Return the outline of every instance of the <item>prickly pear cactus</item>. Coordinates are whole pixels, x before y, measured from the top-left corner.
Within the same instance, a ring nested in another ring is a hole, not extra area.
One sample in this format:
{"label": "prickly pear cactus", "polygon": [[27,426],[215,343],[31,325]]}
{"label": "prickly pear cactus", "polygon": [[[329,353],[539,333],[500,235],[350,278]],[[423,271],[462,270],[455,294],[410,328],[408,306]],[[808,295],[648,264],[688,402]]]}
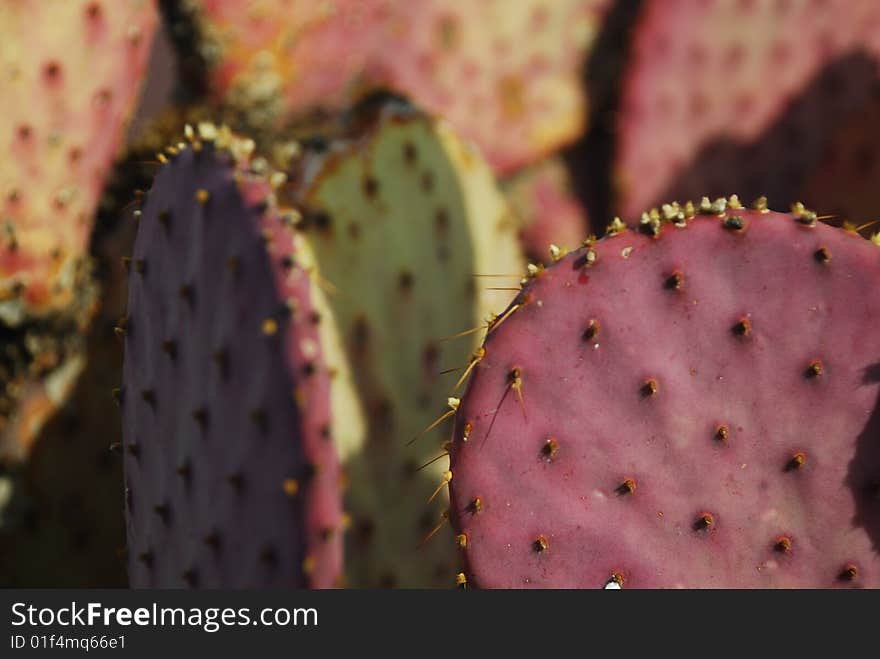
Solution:
{"label": "prickly pear cactus", "polygon": [[333,361],[339,350],[305,242],[291,231],[294,215],[277,207],[272,188],[283,183],[283,175],[269,173],[265,160],[249,157],[254,144],[204,124],[196,135],[166,152],[167,160],[146,197],[130,269],[128,315],[118,330],[125,336],[124,378],[121,393],[125,462],[125,503],[131,584],[136,586],[195,587],[335,586],[341,576],[344,521],[341,505],[342,482],[334,442],[346,443],[346,433],[357,433],[358,411],[346,394],[347,378],[344,363]]}
{"label": "prickly pear cactus", "polygon": [[145,0],[117,2],[51,0],[5,3],[0,12],[0,21],[7,36],[0,50],[6,87],[2,135],[4,150],[11,155],[1,167],[6,238],[1,262],[3,279],[3,319],[11,325],[25,314],[41,314],[70,305],[75,294],[68,286],[76,263],[86,250],[91,218],[120,141],[122,129],[136,101],[139,84],[157,20],[154,4]]}
{"label": "prickly pear cactus", "polygon": [[0,329],[8,346],[0,372],[4,392],[0,400],[0,456],[20,459],[42,423],[62,401],[80,369],[81,334],[93,311],[95,292],[90,284],[87,250],[94,211],[134,104],[157,22],[153,1],[28,0],[1,3],[0,24],[4,37],[0,46],[0,77],[5,105],[0,121],[0,146],[7,156],[0,163]]}
{"label": "prickly pear cactus", "polygon": [[475,334],[449,339],[464,329],[478,327],[508,294],[502,288],[523,268],[515,236],[515,223],[493,181],[491,172],[475,150],[456,139],[446,124],[396,104],[385,105],[357,135],[331,142],[324,153],[307,152],[299,164],[302,174],[295,187],[296,202],[303,210],[302,230],[311,239],[321,271],[335,292],[328,298],[336,314],[370,425],[366,445],[343,453],[350,485],[348,501],[354,524],[347,560],[352,585],[418,587],[448,584],[458,562],[442,527],[446,497],[444,473],[439,460],[417,472],[417,468],[439,455],[439,431],[422,434],[433,422],[439,405],[445,405],[456,380],[471,359]]}
{"label": "prickly pear cactus", "polygon": [[693,207],[667,206],[646,216],[639,232],[613,223],[610,237],[569,253],[531,279],[483,344],[484,352],[458,409],[451,455],[451,511],[467,566],[458,583],[489,587],[877,587],[880,583],[880,522],[877,493],[880,480],[880,336],[865,329],[880,323],[878,246],[856,234],[817,223],[815,214],[798,207],[791,214],[742,209],[736,200],[704,201],[705,215],[693,217]]}
{"label": "prickly pear cactus", "polygon": [[609,1],[605,0],[454,1],[442,0],[335,0],[331,2],[264,0],[244,4],[236,0],[188,0],[204,40],[200,50],[212,71],[212,82],[229,103],[244,111],[248,125],[259,127],[317,108],[338,110],[369,89],[388,88],[408,96],[418,105],[449,120],[464,137],[477,141],[496,170],[508,171],[544,155],[577,138],[586,120],[586,105],[580,87],[580,70]]}
{"label": "prickly pear cactus", "polygon": [[700,3],[677,0],[647,3],[635,29],[632,56],[625,74],[618,132],[620,139],[615,167],[620,197],[618,211],[625,220],[636,219],[642,209],[668,198],[686,198],[702,194],[721,194],[733,188],[746,195],[764,194],[794,202],[811,170],[820,163],[825,137],[868,99],[871,88],[877,85],[880,54],[880,4],[867,0],[790,1],[760,0],[722,0]]}
{"label": "prickly pear cactus", "polygon": [[513,211],[520,219],[520,235],[530,259],[540,262],[548,259],[548,249],[551,244],[566,248],[573,248],[578,246],[587,232],[588,220],[586,211],[571,189],[571,180],[564,163],[558,157],[541,162],[518,173],[504,182],[504,190]]}

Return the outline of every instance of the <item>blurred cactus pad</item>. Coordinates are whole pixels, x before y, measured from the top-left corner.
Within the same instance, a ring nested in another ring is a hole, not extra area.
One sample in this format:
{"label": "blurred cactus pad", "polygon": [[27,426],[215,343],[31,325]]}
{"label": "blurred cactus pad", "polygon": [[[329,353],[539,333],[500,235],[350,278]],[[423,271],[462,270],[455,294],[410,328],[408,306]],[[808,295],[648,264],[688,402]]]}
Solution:
{"label": "blurred cactus pad", "polygon": [[867,0],[10,0],[0,4],[0,303],[0,586],[190,588],[868,588],[880,587],[880,347],[878,343],[880,252],[880,3]]}

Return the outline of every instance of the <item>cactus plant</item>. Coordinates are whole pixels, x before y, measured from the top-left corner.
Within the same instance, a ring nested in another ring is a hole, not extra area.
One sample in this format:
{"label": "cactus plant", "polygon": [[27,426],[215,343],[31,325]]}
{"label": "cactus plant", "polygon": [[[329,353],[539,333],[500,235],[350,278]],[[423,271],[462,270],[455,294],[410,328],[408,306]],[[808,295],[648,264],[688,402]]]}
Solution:
{"label": "cactus plant", "polygon": [[250,157],[253,143],[206,124],[190,140],[168,150],[167,160],[146,197],[130,267],[128,315],[118,331],[125,336],[124,380],[121,392],[125,461],[125,495],[131,584],[143,586],[334,586],[341,576],[342,553],[341,477],[334,439],[344,445],[343,434],[357,431],[359,413],[349,390],[344,364],[335,362],[332,319],[325,309],[306,245],[291,230],[291,214],[275,205],[273,189],[284,176],[267,172],[265,160]]}
{"label": "cactus plant", "polygon": [[798,205],[791,213],[769,212],[762,200],[755,210],[744,210],[735,197],[701,204],[703,215],[694,216],[694,206],[671,204],[646,214],[638,232],[614,221],[606,238],[569,253],[531,278],[483,343],[484,352],[458,408],[451,454],[451,511],[467,566],[458,582],[485,587],[817,587],[877,587],[880,583],[878,507],[880,408],[880,337],[867,329],[880,323],[878,236],[873,243],[855,233],[818,223],[815,214]]}
{"label": "cactus plant", "polygon": [[366,446],[347,458],[350,508],[354,524],[348,556],[352,585],[428,586],[446,584],[458,561],[441,536],[421,543],[443,519],[443,470],[437,462],[418,472],[417,468],[441,453],[435,435],[414,439],[431,424],[436,407],[447,402],[447,390],[458,375],[442,371],[467,365],[474,347],[473,335],[444,340],[465,328],[479,326],[505,297],[505,282],[523,267],[513,220],[489,170],[475,149],[458,140],[446,123],[431,118],[399,102],[360,109],[356,133],[330,140],[324,151],[306,151],[293,167],[291,196],[304,215],[299,229],[310,238],[322,274],[337,292],[328,298],[335,312],[370,424]]}
{"label": "cactus plant", "polygon": [[0,117],[0,145],[8,156],[0,164],[0,185],[3,241],[0,247],[0,324],[7,344],[0,379],[4,385],[0,409],[0,456],[20,460],[38,429],[65,396],[81,367],[82,331],[94,309],[95,292],[90,280],[87,251],[93,215],[134,103],[157,21],[155,6],[149,0],[129,0],[125,2],[30,0],[2,4],[0,17],[5,37],[0,45],[0,65],[4,88],[4,111]]}
{"label": "cactus plant", "polygon": [[619,139],[615,168],[619,197],[616,211],[626,220],[636,220],[640,210],[668,198],[687,198],[702,194],[717,195],[734,188],[744,195],[764,195],[793,203],[811,171],[820,164],[824,143],[830,133],[869,98],[871,88],[877,85],[880,59],[880,6],[870,0],[829,0],[821,3],[798,0],[782,3],[771,0],[724,0],[696,4],[682,0],[646,3],[634,32],[633,52],[623,82],[623,96],[617,130]]}
{"label": "cactus plant", "polygon": [[272,0],[244,3],[233,0],[192,0],[187,4],[204,39],[199,50],[210,68],[212,92],[242,111],[250,128],[264,127],[316,109],[338,110],[367,91],[383,87],[408,96],[418,105],[449,120],[463,136],[478,143],[495,169],[506,172],[536,159],[577,138],[586,120],[586,107],[579,83],[579,72],[609,1],[605,0],[534,0],[513,3],[496,0],[482,2],[431,0],[337,0],[321,3]]}

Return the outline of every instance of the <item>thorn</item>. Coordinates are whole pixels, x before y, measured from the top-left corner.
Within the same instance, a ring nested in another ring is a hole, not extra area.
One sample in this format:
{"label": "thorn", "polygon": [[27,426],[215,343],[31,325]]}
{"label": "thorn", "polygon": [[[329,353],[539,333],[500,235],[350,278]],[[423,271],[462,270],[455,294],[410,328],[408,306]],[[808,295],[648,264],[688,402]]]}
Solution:
{"label": "thorn", "polygon": [[119,340],[124,341],[126,334],[126,328],[119,326],[115,326],[113,330],[115,335]]}
{"label": "thorn", "polygon": [[468,545],[468,537],[465,533],[461,533],[456,536],[456,543],[459,549],[466,549]]}
{"label": "thorn", "polygon": [[468,588],[466,575],[462,572],[459,572],[456,576],[456,587],[463,590]]}
{"label": "thorn", "polygon": [[152,567],[154,560],[154,554],[150,551],[146,551],[139,554],[137,558],[142,563],[148,568]]}
{"label": "thorn", "polygon": [[121,454],[122,444],[121,442],[114,442],[109,445],[108,450],[112,453],[117,455]]}
{"label": "thorn", "polygon": [[547,539],[544,535],[539,535],[536,539],[532,544],[533,550],[537,553],[543,553],[549,549],[549,543]]}
{"label": "thorn", "polygon": [[830,262],[831,258],[831,253],[826,247],[822,246],[814,252],[814,257],[817,262],[824,264]]}
{"label": "thorn", "polygon": [[426,536],[419,544],[419,548],[423,547],[428,541],[432,538],[448,523],[449,519],[448,511],[443,511],[441,514],[441,520]]}
{"label": "thorn", "polygon": [[474,333],[484,329],[488,329],[490,323],[485,323],[478,326],[458,333],[450,336],[444,337],[438,340],[438,342],[443,342],[463,337]]}
{"label": "thorn", "polygon": [[132,456],[136,458],[140,456],[141,451],[140,446],[137,442],[130,442],[126,447],[127,452]]}
{"label": "thorn", "polygon": [[121,406],[123,398],[123,389],[118,387],[111,389],[111,396],[114,402],[118,407]]}
{"label": "thorn", "polygon": [[714,436],[714,439],[719,442],[727,443],[729,438],[729,429],[727,425],[721,424],[717,426]]}
{"label": "thorn", "polygon": [[521,369],[518,367],[514,367],[508,374],[508,380],[509,386],[515,393],[525,413],[524,398],[522,388],[522,382]]}
{"label": "thorn", "polygon": [[205,189],[199,189],[196,193],[195,197],[198,203],[203,204],[207,203],[210,197],[210,193]]}
{"label": "thorn", "polygon": [[452,397],[448,397],[447,403],[451,409],[445,412],[438,418],[407,443],[407,446],[411,445],[419,438],[432,430],[445,420],[455,414],[458,408],[460,401],[459,399]]}
{"label": "thorn", "polygon": [[516,311],[523,306],[524,303],[516,303],[510,307],[500,316],[489,322],[487,329],[487,333],[492,332],[506,320]]}
{"label": "thorn", "polygon": [[416,469],[417,472],[422,470],[439,460],[450,455],[448,451],[444,451],[444,452],[437,456],[431,459],[427,462],[423,464]]}
{"label": "thorn", "polygon": [[434,491],[428,499],[427,503],[431,503],[438,494],[442,491],[444,487],[448,486],[453,477],[452,471],[448,470],[443,473],[441,483]]}
{"label": "thorn", "polygon": [[476,365],[485,357],[486,352],[485,347],[481,346],[476,348],[469,363],[453,388],[453,393],[461,386]]}
{"label": "thorn", "polygon": [[[865,223],[861,225],[854,227],[854,232],[859,233],[868,228],[880,222],[880,220],[874,220]],[[822,216],[817,219],[824,219],[827,217],[835,217],[833,216]]]}
{"label": "thorn", "polygon": [[131,265],[132,261],[131,257],[122,256],[121,260],[122,264],[125,270],[125,271],[130,273],[131,269]]}
{"label": "thorn", "polygon": [[276,320],[272,318],[267,318],[262,322],[261,329],[263,335],[268,336],[272,336],[276,334],[278,330],[278,324]]}

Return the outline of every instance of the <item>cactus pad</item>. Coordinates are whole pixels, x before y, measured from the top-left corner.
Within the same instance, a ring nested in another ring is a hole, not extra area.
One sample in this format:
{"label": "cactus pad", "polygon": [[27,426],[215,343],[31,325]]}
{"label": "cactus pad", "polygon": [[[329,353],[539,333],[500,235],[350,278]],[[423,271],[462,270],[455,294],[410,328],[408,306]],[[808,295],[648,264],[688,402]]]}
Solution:
{"label": "cactus pad", "polygon": [[733,189],[744,195],[766,195],[792,203],[802,191],[803,179],[818,163],[827,134],[863,103],[880,78],[880,6],[875,2],[842,0],[777,2],[773,0],[722,0],[698,3],[677,0],[647,3],[635,28],[632,58],[623,83],[623,98],[618,126],[619,142],[616,166],[620,197],[618,212],[627,220],[636,219],[640,210],[668,198],[687,198],[701,194],[722,194]]}
{"label": "cactus pad", "polygon": [[[513,221],[488,168],[474,149],[458,140],[447,125],[394,103],[378,110],[356,135],[331,142],[325,153],[306,152],[296,188],[296,204],[303,209],[302,229],[311,239],[322,274],[336,291],[330,296],[370,423],[367,445],[343,455],[350,482],[349,503],[354,522],[349,558],[351,582],[356,585],[392,585],[412,587],[447,584],[458,558],[440,537],[421,543],[440,522],[446,491],[438,491],[430,506],[427,501],[443,479],[439,461],[417,473],[416,468],[441,453],[435,433],[408,444],[433,422],[436,408],[445,403],[455,381],[471,357],[474,335],[444,341],[464,329],[479,326],[508,294],[498,289],[511,279],[479,276],[516,274],[522,267]],[[460,366],[457,373],[441,373]]]}
{"label": "cactus pad", "polygon": [[792,214],[745,210],[723,200],[705,205],[706,215],[693,217],[693,207],[665,206],[666,223],[657,212],[646,216],[640,233],[613,224],[610,237],[564,256],[525,285],[505,321],[491,331],[458,410],[451,459],[452,515],[468,565],[461,579],[481,587],[703,587],[877,587],[880,583],[880,449],[880,336],[868,329],[880,323],[880,299],[876,294],[880,257],[878,246],[856,234],[815,222],[815,215],[798,207]]}
{"label": "cactus pad", "polygon": [[343,364],[332,364],[332,323],[311,276],[307,246],[291,232],[291,216],[275,206],[272,187],[281,181],[266,171],[265,161],[249,158],[253,143],[214,129],[204,125],[201,136],[171,149],[170,162],[162,168],[148,193],[130,266],[129,309],[125,324],[124,384],[121,393],[125,458],[126,500],[130,579],[134,586],[195,587],[335,586],[342,566],[341,480],[333,437],[355,423],[357,410],[339,410],[337,394],[346,383]]}
{"label": "cactus pad", "polygon": [[477,141],[495,169],[508,171],[537,158],[578,137],[586,119],[586,105],[580,87],[580,69],[607,5],[607,0],[532,0],[514,3],[497,0],[476,3],[465,0],[336,0],[329,2],[264,0],[248,3],[231,0],[190,1],[205,39],[201,53],[213,70],[213,82],[232,105],[244,110],[249,126],[259,126],[296,116],[314,108],[339,109],[368,90],[385,87],[409,97],[419,106],[448,119],[464,137]]}

